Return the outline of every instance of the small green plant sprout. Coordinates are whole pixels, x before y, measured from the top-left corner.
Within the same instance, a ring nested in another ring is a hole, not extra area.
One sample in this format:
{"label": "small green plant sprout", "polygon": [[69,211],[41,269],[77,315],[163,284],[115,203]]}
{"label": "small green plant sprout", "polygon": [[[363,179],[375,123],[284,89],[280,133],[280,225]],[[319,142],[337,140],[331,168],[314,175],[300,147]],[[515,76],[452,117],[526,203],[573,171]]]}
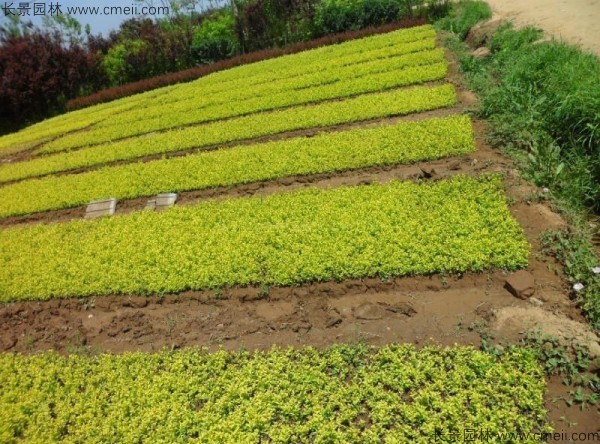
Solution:
{"label": "small green plant sprout", "polygon": [[596,405],[599,399],[599,395],[596,393],[587,393],[580,387],[578,387],[574,390],[569,391],[571,398],[566,401],[569,406],[571,406],[576,403],[580,405],[581,410],[584,410],[586,407]]}
{"label": "small green plant sprout", "polygon": [[167,333],[170,337],[177,324],[177,317],[173,317],[167,316],[166,320],[167,328]]}
{"label": "small green plant sprout", "polygon": [[262,299],[266,298],[269,296],[270,290],[270,286],[267,284],[263,284],[260,291],[259,296]]}
{"label": "small green plant sprout", "polygon": [[478,319],[474,321],[468,326],[468,331],[473,331],[481,335],[485,335],[488,324],[484,319]]}
{"label": "small green plant sprout", "polygon": [[561,416],[559,419],[563,422],[566,423],[569,428],[573,428],[573,427],[577,426],[577,422],[575,422],[568,420],[565,416]]}
{"label": "small green plant sprout", "polygon": [[82,299],[80,302],[83,307],[85,311],[95,308],[95,299],[93,298],[89,298],[91,299]]}
{"label": "small green plant sprout", "polygon": [[34,348],[36,341],[36,340],[31,334],[27,334],[27,335],[25,338],[25,344],[27,349],[31,350]]}
{"label": "small green plant sprout", "polygon": [[[565,168],[565,164],[562,160],[560,147],[556,144],[543,142],[539,143],[534,142],[530,144],[528,156],[530,164],[527,168],[528,173],[535,183],[539,185],[555,183],[561,179]],[[545,185],[542,190],[547,193],[550,190]]]}
{"label": "small green plant sprout", "polygon": [[459,318],[459,320],[455,326],[454,329],[457,334],[464,326],[464,321],[462,315]]}

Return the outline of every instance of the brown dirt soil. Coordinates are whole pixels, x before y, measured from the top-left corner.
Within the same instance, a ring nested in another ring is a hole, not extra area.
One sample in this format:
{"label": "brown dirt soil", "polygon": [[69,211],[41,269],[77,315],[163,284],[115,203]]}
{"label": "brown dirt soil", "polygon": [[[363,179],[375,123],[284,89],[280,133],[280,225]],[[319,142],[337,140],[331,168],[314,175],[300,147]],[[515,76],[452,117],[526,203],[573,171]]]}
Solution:
{"label": "brown dirt soil", "polygon": [[598,24],[600,20],[600,0],[486,0],[492,9],[496,18],[513,20],[518,27],[532,25],[542,29],[551,36],[564,39],[568,42],[580,45],[582,48],[600,55],[600,28]]}
{"label": "brown dirt soil", "polygon": [[[375,169],[314,177],[297,177],[233,188],[182,194],[179,204],[192,204],[202,199],[270,193],[307,186],[356,185],[399,178],[413,180],[419,177],[432,180],[459,173],[476,174],[495,171],[503,174],[511,213],[521,224],[532,246],[528,270],[534,278],[534,299],[517,299],[504,286],[509,275],[503,271],[399,278],[389,280],[367,279],[307,284],[298,287],[244,288],[191,292],[175,295],[140,297],[116,296],[0,304],[0,351],[31,353],[53,349],[63,353],[93,354],[103,352],[119,353],[137,350],[150,352],[165,348],[205,346],[213,350],[268,349],[274,346],[327,346],[335,343],[363,341],[373,345],[406,342],[422,345],[432,343],[445,345],[464,344],[479,346],[483,335],[492,335],[496,343],[516,343],[527,329],[539,327],[598,349],[598,337],[590,329],[575,303],[571,299],[558,262],[540,251],[539,235],[545,230],[564,226],[565,222],[546,205],[540,190],[524,181],[511,162],[485,144],[485,123],[474,121],[478,151],[471,155],[415,165]],[[599,408],[579,409],[564,402],[569,390],[558,378],[550,378],[546,400],[550,420],[558,432],[598,432]],[[460,88],[461,111],[476,103],[476,96]],[[140,199],[121,205],[119,212],[139,210],[146,201]],[[461,84],[453,61],[451,80],[459,89]],[[75,216],[65,214],[54,220],[65,220]]]}

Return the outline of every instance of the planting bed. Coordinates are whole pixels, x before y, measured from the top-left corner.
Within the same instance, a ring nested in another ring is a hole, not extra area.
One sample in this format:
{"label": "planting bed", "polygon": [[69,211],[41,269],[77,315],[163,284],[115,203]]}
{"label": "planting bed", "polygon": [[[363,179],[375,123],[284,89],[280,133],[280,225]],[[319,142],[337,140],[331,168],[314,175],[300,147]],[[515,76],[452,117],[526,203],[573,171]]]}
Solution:
{"label": "planting bed", "polygon": [[449,106],[455,103],[455,92],[451,84],[431,87],[416,87],[408,89],[401,89],[386,93],[368,94],[345,100],[255,114],[171,131],[117,141],[109,144],[92,146],[69,153],[62,153],[7,165],[0,166],[0,182],[26,178],[124,160],[131,160],[150,155],[195,148],[213,146],[224,143],[238,141],[303,129],[328,126],[397,115],[402,115]]}
{"label": "planting bed", "polygon": [[[465,116],[451,116],[443,119],[436,118],[412,123],[404,123],[367,129],[354,129],[332,133],[324,133],[311,138],[298,138],[220,150],[190,155],[176,159],[167,159],[106,168],[84,174],[61,176],[51,176],[38,180],[31,180],[0,187],[0,217],[78,206],[103,195],[111,195],[120,199],[151,195],[165,190],[180,191],[197,190],[269,180],[298,175],[305,175],[421,161],[474,152],[473,134],[469,118]],[[44,193],[35,193],[43,188]]]}
{"label": "planting bed", "polygon": [[[527,265],[528,246],[518,226],[508,213],[497,178],[474,179],[459,177],[450,180],[420,185],[404,182],[326,190],[306,190],[263,198],[251,198],[201,204],[160,213],[147,212],[93,222],[84,221],[3,230],[0,236],[0,267],[3,271],[0,293],[3,300],[118,294],[149,294],[248,285],[287,285],[352,278],[448,272],[480,271],[494,267],[513,269]],[[40,245],[46,254],[39,256]]]}
{"label": "planting bed", "polygon": [[[484,424],[490,433],[516,433],[522,430],[541,432],[551,430],[544,424],[542,403],[544,386],[541,370],[532,354],[519,350],[510,351],[500,360],[469,348],[415,350],[412,345],[385,347],[376,351],[362,346],[338,346],[322,352],[312,349],[277,351],[254,354],[205,353],[193,351],[144,355],[104,356],[98,359],[76,357],[66,358],[51,354],[28,357],[0,356],[0,375],[10,375],[0,396],[0,404],[11,407],[0,410],[0,439],[8,444],[17,433],[25,440],[63,439],[67,442],[113,442],[131,443],[146,439],[155,442],[331,442],[379,442],[386,440],[430,443],[438,437],[458,433],[457,423]],[[58,385],[54,375],[62,375]],[[532,438],[521,442],[536,442]]]}

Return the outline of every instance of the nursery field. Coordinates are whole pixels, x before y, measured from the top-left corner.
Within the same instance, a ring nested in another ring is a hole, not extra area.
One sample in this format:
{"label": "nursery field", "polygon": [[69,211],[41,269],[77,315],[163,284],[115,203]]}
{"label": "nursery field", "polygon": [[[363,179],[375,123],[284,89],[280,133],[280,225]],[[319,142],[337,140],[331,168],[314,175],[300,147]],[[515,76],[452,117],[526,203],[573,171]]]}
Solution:
{"label": "nursery field", "polygon": [[[560,279],[541,256],[538,235],[555,224],[557,215],[529,198],[538,191],[522,182],[507,160],[483,143],[483,126],[467,113],[474,101],[462,87],[454,62],[442,47],[432,26],[425,25],[359,39],[217,72],[189,83],[171,86],[68,113],[0,138],[0,441],[5,442],[448,442],[472,429],[491,434],[497,442],[540,442],[554,428],[544,400],[559,390],[548,383],[532,349],[511,346],[496,353],[475,350],[481,324],[492,329],[499,312],[508,308],[530,309],[531,303],[506,291],[506,279],[527,268],[535,277],[537,296],[567,310]],[[84,218],[89,201],[117,198],[116,214],[92,220]],[[158,212],[146,204],[160,193],[178,193],[175,206]],[[499,324],[497,334],[515,340],[515,328]]]}

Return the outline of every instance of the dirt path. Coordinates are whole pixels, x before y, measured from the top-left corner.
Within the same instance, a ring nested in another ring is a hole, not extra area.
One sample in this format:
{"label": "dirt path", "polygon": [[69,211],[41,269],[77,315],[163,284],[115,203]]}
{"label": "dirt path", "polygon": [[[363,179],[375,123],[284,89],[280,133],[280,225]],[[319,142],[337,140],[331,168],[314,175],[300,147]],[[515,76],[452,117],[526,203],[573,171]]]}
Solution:
{"label": "dirt path", "polygon": [[571,43],[579,44],[585,49],[600,55],[600,27],[598,23],[600,19],[600,0],[487,0],[496,16],[506,19],[514,19],[517,26],[532,25],[537,26],[556,38],[562,38]]}

